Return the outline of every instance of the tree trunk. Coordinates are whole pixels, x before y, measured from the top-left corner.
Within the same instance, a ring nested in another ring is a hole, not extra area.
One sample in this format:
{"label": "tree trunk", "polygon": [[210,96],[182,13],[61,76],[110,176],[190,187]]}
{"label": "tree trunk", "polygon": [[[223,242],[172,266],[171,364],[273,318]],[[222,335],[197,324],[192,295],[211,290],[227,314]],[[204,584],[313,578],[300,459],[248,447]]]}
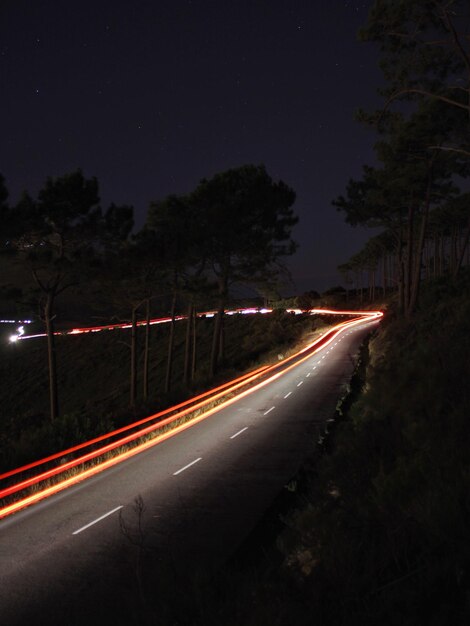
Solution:
{"label": "tree trunk", "polygon": [[439,276],[443,276],[445,272],[445,237],[443,234],[440,239],[440,244],[439,265]]}
{"label": "tree trunk", "polygon": [[223,311],[220,318],[220,326],[219,349],[219,354],[218,358],[220,363],[224,361],[225,351],[225,311]]}
{"label": "tree trunk", "polygon": [[219,297],[219,303],[217,313],[215,319],[211,355],[210,374],[213,378],[217,372],[219,362],[220,352],[221,337],[223,325],[223,319],[225,308],[225,294],[221,293]]}
{"label": "tree trunk", "polygon": [[423,254],[426,231],[427,227],[430,204],[430,189],[428,189],[425,205],[425,209],[422,218],[421,225],[417,247],[415,255],[415,260],[409,304],[407,310],[407,316],[410,317],[413,313],[416,307],[418,296],[421,279],[421,269]]}
{"label": "tree trunk", "polygon": [[184,371],[183,376],[184,384],[187,388],[189,386],[191,378],[191,353],[193,314],[193,304],[191,301],[188,306],[187,318],[186,327],[185,350],[184,361]]}
{"label": "tree trunk", "polygon": [[363,278],[362,271],[360,271],[359,274],[358,285],[359,283],[359,289],[360,301],[361,307],[363,304]]}
{"label": "tree trunk", "polygon": [[464,232],[464,237],[461,248],[460,253],[455,266],[454,273],[455,278],[458,274],[462,266],[464,257],[465,256],[465,252],[468,247],[470,236],[470,216],[467,225]]}
{"label": "tree trunk", "polygon": [[429,248],[429,241],[426,239],[424,243],[423,254],[423,259],[425,275],[425,279],[426,283],[428,281],[430,277],[429,272],[429,261],[430,257]]}
{"label": "tree trunk", "polygon": [[146,316],[145,339],[144,354],[143,377],[143,396],[145,402],[148,398],[149,384],[149,362],[150,340],[150,300],[148,297],[145,302],[146,310]]}
{"label": "tree trunk", "polygon": [[387,255],[385,251],[384,252],[384,253],[382,261],[382,292],[384,298],[386,296],[387,286]]}
{"label": "tree trunk", "polygon": [[193,381],[195,377],[196,369],[197,347],[197,342],[196,325],[197,317],[195,308],[193,307],[192,315],[193,319],[192,321],[193,325],[193,333],[192,356],[191,377],[191,381]]}
{"label": "tree trunk", "polygon": [[408,312],[411,295],[411,289],[413,261],[414,233],[414,208],[413,203],[411,201],[408,214],[407,245],[407,251],[404,281],[404,306],[405,312]]}
{"label": "tree trunk", "polygon": [[133,307],[132,311],[131,332],[131,360],[130,383],[130,407],[135,407],[137,396],[137,307]]}
{"label": "tree trunk", "polygon": [[175,289],[173,295],[171,309],[171,318],[169,334],[167,364],[165,382],[165,393],[169,392],[171,388],[171,384],[173,361],[174,334],[175,326],[175,320],[176,308],[177,294]]}
{"label": "tree trunk", "polygon": [[50,413],[50,420],[54,421],[59,413],[57,378],[56,353],[54,327],[53,319],[54,320],[53,308],[54,306],[54,296],[52,293],[48,293],[46,297],[46,303],[44,309],[44,319],[46,328],[48,359],[49,385]]}
{"label": "tree trunk", "polygon": [[398,296],[398,303],[399,311],[403,314],[405,310],[405,301],[404,274],[404,270],[403,247],[403,234],[401,230],[400,232],[398,244],[397,257],[397,274]]}

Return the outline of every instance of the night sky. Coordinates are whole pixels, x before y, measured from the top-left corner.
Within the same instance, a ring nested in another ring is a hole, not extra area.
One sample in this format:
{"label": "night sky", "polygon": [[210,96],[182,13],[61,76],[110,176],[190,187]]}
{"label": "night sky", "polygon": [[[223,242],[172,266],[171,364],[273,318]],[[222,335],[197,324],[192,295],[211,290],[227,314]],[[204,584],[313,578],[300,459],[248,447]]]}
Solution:
{"label": "night sky", "polygon": [[364,24],[372,1],[308,0],[102,0],[63,1],[0,0],[0,171],[5,177],[13,204],[24,189],[35,195],[48,176],[60,176],[81,166],[86,176],[98,177],[102,205],[127,203],[135,206],[137,226],[143,223],[149,202],[173,193],[189,193],[202,178],[245,163],[265,164],[269,175],[292,186],[297,194],[295,210],[300,219],[293,233],[300,248],[289,264],[295,284],[290,293],[314,289],[321,291],[342,282],[335,268],[361,248],[370,233],[347,226],[330,201],[344,191],[348,178],[359,176],[363,163],[373,163],[373,134],[352,119],[358,107],[374,109],[379,102],[375,89],[382,83],[375,47],[357,42],[357,30]]}

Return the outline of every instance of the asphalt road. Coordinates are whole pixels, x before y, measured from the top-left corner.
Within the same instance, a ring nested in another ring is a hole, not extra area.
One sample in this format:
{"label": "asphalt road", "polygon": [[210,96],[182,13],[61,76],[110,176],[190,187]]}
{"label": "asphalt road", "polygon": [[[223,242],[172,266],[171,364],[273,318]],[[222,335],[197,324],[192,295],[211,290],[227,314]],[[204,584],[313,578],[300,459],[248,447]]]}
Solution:
{"label": "asphalt road", "polygon": [[184,585],[194,584],[194,573],[212,571],[225,562],[247,536],[314,446],[352,373],[354,356],[363,338],[378,322],[370,322],[345,331],[329,346],[269,384],[176,436],[83,482],[0,521],[0,624],[7,626],[30,624],[66,625],[100,623],[131,623],[140,604],[147,602],[151,580],[153,598],[174,593],[174,597],[184,597]]}

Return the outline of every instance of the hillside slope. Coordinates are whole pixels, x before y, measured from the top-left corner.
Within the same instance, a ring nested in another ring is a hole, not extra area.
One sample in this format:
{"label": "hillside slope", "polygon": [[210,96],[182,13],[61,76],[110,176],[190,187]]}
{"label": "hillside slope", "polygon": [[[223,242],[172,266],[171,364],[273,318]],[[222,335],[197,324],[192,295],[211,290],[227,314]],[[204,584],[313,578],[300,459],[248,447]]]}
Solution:
{"label": "hillside slope", "polygon": [[0,370],[0,471],[28,462],[92,437],[178,402],[256,365],[261,362],[277,361],[279,353],[288,351],[304,335],[314,333],[325,326],[329,320],[288,314],[281,310],[269,315],[238,315],[226,317],[224,327],[225,357],[217,380],[211,380],[208,374],[213,323],[213,319],[203,318],[197,320],[197,350],[196,375],[190,387],[186,388],[182,380],[186,325],[184,321],[176,323],[173,372],[171,392],[164,394],[164,386],[168,344],[169,324],[151,326],[149,377],[149,398],[145,403],[142,397],[142,382],[144,327],[138,328],[138,404],[133,408],[129,408],[130,334],[128,330],[117,330],[69,336],[58,336],[56,341],[60,415],[52,424],[48,415],[48,377],[45,338],[29,339],[10,344],[4,332]]}
{"label": "hillside slope", "polygon": [[[362,390],[323,448],[324,454],[313,454],[311,463],[290,487],[298,490],[290,500],[290,511],[273,510],[270,518],[282,519],[283,529],[269,548],[263,545],[263,554],[250,561],[250,576],[235,566],[217,591],[207,590],[206,602],[213,608],[193,621],[198,624],[291,625],[318,624],[322,626],[388,625],[392,626],[469,624],[470,612],[470,274],[455,284],[436,282],[422,294],[420,311],[412,321],[403,321],[390,314],[364,351],[362,369],[356,374],[356,384],[362,375]],[[217,592],[224,602],[214,599]],[[237,595],[228,591],[236,587]]]}

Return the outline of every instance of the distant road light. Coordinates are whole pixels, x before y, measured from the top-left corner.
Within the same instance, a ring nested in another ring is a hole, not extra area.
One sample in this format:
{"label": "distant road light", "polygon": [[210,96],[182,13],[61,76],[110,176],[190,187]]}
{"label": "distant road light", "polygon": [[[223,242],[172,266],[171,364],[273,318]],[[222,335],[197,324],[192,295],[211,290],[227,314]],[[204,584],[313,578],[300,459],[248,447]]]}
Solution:
{"label": "distant road light", "polygon": [[16,331],[16,334],[14,334],[10,335],[9,340],[9,341],[13,343],[18,341],[20,337],[24,335],[25,333],[24,326],[19,326]]}

